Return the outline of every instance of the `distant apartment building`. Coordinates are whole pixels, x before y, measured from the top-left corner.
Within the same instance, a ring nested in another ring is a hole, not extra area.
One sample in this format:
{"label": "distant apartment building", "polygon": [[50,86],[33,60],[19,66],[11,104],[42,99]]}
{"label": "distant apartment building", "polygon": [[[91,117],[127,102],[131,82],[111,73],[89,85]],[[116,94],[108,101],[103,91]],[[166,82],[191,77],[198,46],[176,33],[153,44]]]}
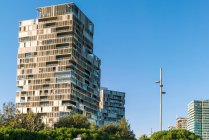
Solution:
{"label": "distant apartment building", "polygon": [[187,110],[188,116],[188,125],[187,129],[195,134],[200,136],[204,139],[202,140],[209,140],[209,100],[192,100],[188,105],[188,112]]}
{"label": "distant apartment building", "polygon": [[187,129],[187,118],[183,117],[180,117],[176,118],[176,129]]}
{"label": "distant apartment building", "polygon": [[108,88],[101,88],[100,93],[100,102],[99,106],[100,110],[99,119],[99,125],[103,125],[111,123],[119,123],[121,118],[125,116],[125,93],[123,92],[109,90]]}
{"label": "distant apartment building", "polygon": [[[38,16],[36,19],[20,21],[19,28],[19,43],[17,63],[17,84],[18,90],[16,94],[16,102],[17,110],[21,113],[27,113],[30,109],[35,113],[39,113],[42,117],[44,122],[51,125],[59,119],[59,118],[70,114],[70,112],[74,112],[86,115],[90,121],[96,121],[99,108],[100,84],[100,59],[93,53],[93,43],[94,25],[76,5],[72,3],[68,4],[62,4],[37,8]],[[115,95],[114,98],[121,98]]]}

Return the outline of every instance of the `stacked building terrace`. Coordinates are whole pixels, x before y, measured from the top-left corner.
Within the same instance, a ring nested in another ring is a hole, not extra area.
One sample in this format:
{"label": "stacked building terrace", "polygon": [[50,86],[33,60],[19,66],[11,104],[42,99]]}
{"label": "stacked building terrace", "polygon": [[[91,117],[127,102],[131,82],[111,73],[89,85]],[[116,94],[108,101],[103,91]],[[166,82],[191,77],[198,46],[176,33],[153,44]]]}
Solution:
{"label": "stacked building terrace", "polygon": [[17,65],[18,63],[17,76],[17,84],[18,90],[16,94],[16,102],[17,110],[21,113],[26,113],[30,110],[41,115],[45,123],[52,125],[61,117],[68,115],[72,112],[74,112],[86,115],[90,121],[96,121],[99,107],[100,81],[100,67],[101,61],[93,52],[93,43],[94,25],[75,4],[71,3],[72,4],[64,4],[37,8],[39,15],[37,19],[27,20],[21,21],[19,25],[19,43]]}

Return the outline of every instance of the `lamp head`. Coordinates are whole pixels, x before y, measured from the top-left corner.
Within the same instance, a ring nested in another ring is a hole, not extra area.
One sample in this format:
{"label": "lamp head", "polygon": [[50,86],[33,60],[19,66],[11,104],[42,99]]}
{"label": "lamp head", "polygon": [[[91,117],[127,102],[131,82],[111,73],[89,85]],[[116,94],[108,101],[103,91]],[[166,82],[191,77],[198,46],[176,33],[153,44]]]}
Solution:
{"label": "lamp head", "polygon": [[155,83],[160,83],[159,79],[158,81],[155,81]]}
{"label": "lamp head", "polygon": [[162,92],[162,94],[166,94],[166,92]]}

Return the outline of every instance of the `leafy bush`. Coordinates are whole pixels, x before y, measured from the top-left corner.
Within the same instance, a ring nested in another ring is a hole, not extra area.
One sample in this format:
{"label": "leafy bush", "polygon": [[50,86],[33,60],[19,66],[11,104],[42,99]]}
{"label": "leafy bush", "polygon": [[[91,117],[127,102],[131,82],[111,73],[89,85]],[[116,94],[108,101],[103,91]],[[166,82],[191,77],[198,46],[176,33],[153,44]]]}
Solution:
{"label": "leafy bush", "polygon": [[[16,116],[12,116],[11,119],[4,119],[10,117],[3,117],[3,119],[0,119],[1,124],[2,124],[0,128],[0,140],[72,140],[78,136],[79,135],[81,136],[82,140],[135,140],[133,131],[130,130],[130,126],[124,117],[120,122],[118,125],[114,124],[109,124],[102,127],[98,129],[95,124],[90,125],[88,119],[84,116],[76,114],[74,114],[65,118],[60,119],[55,125],[55,129],[48,130],[44,130],[44,126],[39,115],[30,111],[26,114],[22,114],[18,113]],[[10,114],[12,113],[8,113],[6,114]]]}
{"label": "leafy bush", "polygon": [[86,129],[90,128],[90,124],[87,117],[79,114],[73,114],[71,115],[66,117],[60,118],[60,119],[56,124],[55,122],[55,126],[54,124],[55,128],[60,128],[64,127],[71,128],[86,128]]}
{"label": "leafy bush", "polygon": [[70,140],[77,137],[79,135],[81,135],[82,140],[111,140],[111,135],[107,135],[109,134],[96,130],[86,129],[68,128],[57,128],[59,129],[49,130],[45,130],[38,132],[41,134],[48,136],[48,139],[53,140]]}
{"label": "leafy bush", "polygon": [[177,140],[202,140],[202,138],[198,136],[193,133],[190,132],[186,130],[168,130],[170,131],[166,131],[158,132],[154,133],[150,138],[150,140],[174,140],[174,139]]}
{"label": "leafy bush", "polygon": [[30,132],[26,130],[22,129],[18,129],[7,127],[1,127],[0,130],[0,140],[38,140],[36,139],[42,140],[46,140],[47,138],[46,136],[41,134],[42,133],[34,132]]}

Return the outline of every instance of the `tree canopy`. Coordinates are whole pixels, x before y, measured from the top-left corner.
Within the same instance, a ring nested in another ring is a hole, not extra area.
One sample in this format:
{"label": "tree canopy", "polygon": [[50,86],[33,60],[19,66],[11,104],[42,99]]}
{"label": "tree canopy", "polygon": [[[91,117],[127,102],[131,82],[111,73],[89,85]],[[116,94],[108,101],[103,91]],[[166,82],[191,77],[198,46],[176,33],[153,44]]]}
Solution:
{"label": "tree canopy", "polygon": [[202,140],[202,138],[198,136],[193,133],[190,133],[192,132],[185,130],[182,129],[178,130],[173,130],[158,132],[154,133],[150,138],[150,140],[175,140],[173,139],[178,140]]}
{"label": "tree canopy", "polygon": [[55,122],[55,128],[50,129],[46,130],[41,118],[40,114],[33,113],[30,109],[27,113],[23,114],[17,111],[16,113],[15,103],[10,102],[4,104],[2,111],[0,114],[0,139],[12,139],[21,140],[25,139],[29,140],[37,139],[42,140],[65,140],[72,139],[80,135],[83,140],[135,140],[135,136],[133,132],[130,127],[130,125],[126,119],[122,118],[119,124],[108,124],[98,128],[95,122],[91,124],[88,120],[88,118],[82,115],[78,114],[72,114],[66,117],[61,118],[56,124]]}
{"label": "tree canopy", "polygon": [[107,124],[99,128],[100,131],[105,132],[109,134],[115,135],[120,137],[120,140],[135,140],[135,135],[131,129],[130,126],[124,116],[120,121],[120,123],[118,124],[112,124],[114,123]]}
{"label": "tree canopy", "polygon": [[67,127],[65,128],[84,128],[89,129],[90,127],[90,123],[87,118],[86,116],[78,114],[73,114],[71,115],[70,115],[66,117],[60,118],[58,122],[54,124],[55,128]]}
{"label": "tree canopy", "polygon": [[119,125],[113,124],[114,123],[110,123],[105,125],[104,125],[99,128],[99,129],[101,132],[105,132],[109,134],[119,135],[119,131],[120,131]]}
{"label": "tree canopy", "polygon": [[15,117],[15,114],[16,108],[14,103],[12,102],[8,102],[3,104],[3,108],[0,114],[0,125],[3,126],[12,125],[10,124],[14,121]]}
{"label": "tree canopy", "polygon": [[130,125],[126,119],[125,118],[124,116],[123,118],[121,118],[119,125],[120,132],[120,136],[124,138],[124,140],[134,140],[135,139],[135,135],[131,129]]}
{"label": "tree canopy", "polygon": [[147,135],[146,136],[145,134],[141,136],[138,140],[150,140]]}
{"label": "tree canopy", "polygon": [[43,123],[40,115],[35,113],[34,113],[30,110],[27,114],[23,114],[19,113],[17,114],[14,122],[13,127],[18,128],[23,128],[30,131],[36,131],[43,130],[45,127],[44,123]]}
{"label": "tree canopy", "polygon": [[3,111],[1,112],[0,119],[0,124],[1,126],[17,128],[23,128],[30,131],[38,131],[44,129],[44,127],[45,127],[43,123],[40,115],[38,114],[33,113],[31,110],[27,113],[25,114],[23,114],[17,111],[16,113],[16,108],[14,103],[13,102],[3,103]]}

